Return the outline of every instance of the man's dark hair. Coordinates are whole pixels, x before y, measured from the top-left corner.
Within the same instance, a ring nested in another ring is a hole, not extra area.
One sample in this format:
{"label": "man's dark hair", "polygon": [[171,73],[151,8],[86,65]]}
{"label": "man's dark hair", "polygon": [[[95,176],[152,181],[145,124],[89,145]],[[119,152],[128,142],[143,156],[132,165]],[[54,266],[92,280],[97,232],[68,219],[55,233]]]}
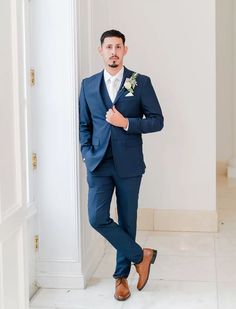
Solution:
{"label": "man's dark hair", "polygon": [[120,31],[112,29],[112,30],[105,31],[101,36],[100,40],[101,44],[101,46],[104,42],[105,38],[110,37],[117,37],[122,39],[124,45],[125,43],[125,35],[120,32]]}

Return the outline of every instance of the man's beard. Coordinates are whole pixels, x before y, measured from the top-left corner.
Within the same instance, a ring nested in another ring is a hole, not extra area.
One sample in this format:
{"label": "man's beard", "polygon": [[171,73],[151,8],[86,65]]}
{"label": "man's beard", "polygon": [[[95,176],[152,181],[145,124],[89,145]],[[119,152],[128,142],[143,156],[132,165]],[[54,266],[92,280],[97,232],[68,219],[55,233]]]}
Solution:
{"label": "man's beard", "polygon": [[118,67],[118,63],[117,65],[115,61],[114,60],[112,64],[110,64],[108,65],[112,68],[114,68]]}

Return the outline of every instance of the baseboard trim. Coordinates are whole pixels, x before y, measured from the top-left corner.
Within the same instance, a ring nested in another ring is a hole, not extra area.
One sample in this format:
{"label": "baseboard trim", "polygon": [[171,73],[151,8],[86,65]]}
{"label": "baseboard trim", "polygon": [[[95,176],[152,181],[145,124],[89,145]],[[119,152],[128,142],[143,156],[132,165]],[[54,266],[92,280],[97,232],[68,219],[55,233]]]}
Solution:
{"label": "baseboard trim", "polygon": [[91,244],[87,249],[83,255],[83,260],[87,262],[85,263],[84,261],[83,265],[84,283],[84,287],[86,287],[89,280],[93,275],[100,262],[101,261],[105,251],[106,243],[105,239],[100,235],[99,234],[97,235],[96,244],[94,241],[92,246]]}
{"label": "baseboard trim", "polygon": [[59,262],[57,260],[53,260],[47,261],[38,259],[37,264],[38,271],[37,274],[37,283],[40,288],[51,288],[78,289],[82,289],[86,288],[88,282],[102,258],[105,248],[105,243],[103,238],[98,235],[87,247],[86,245],[82,258],[82,262],[75,262],[71,261]]}
{"label": "baseboard trim", "polygon": [[67,275],[63,274],[39,274],[37,278],[38,280],[38,284],[39,284],[41,288],[60,288],[77,289],[81,289],[85,288],[85,279],[83,275],[83,274],[74,275],[72,274]]}
{"label": "baseboard trim", "polygon": [[137,226],[138,230],[143,230],[166,231],[183,231],[206,232],[217,232],[218,228],[218,217],[216,211],[208,211],[200,210],[196,211],[182,210],[166,210],[152,209],[140,208],[138,211],[138,222]]}
{"label": "baseboard trim", "polygon": [[228,165],[227,161],[217,161],[216,164],[216,171],[217,175],[227,175],[227,169]]}

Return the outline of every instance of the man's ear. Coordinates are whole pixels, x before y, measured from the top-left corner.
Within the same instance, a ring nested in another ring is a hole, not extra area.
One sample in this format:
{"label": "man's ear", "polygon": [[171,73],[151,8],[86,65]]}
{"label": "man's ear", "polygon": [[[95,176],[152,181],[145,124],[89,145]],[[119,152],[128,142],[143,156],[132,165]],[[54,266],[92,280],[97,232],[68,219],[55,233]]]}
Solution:
{"label": "man's ear", "polygon": [[102,47],[100,46],[99,45],[98,50],[99,54],[102,55]]}
{"label": "man's ear", "polygon": [[125,56],[128,52],[128,46],[125,45]]}

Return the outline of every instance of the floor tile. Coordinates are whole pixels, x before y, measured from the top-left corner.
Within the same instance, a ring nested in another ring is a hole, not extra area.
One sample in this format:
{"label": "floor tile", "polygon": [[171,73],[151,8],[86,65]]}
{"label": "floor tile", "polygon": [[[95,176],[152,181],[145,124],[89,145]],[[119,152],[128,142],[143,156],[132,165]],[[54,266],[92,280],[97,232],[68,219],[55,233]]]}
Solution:
{"label": "floor tile", "polygon": [[227,282],[220,282],[219,281],[218,286],[219,309],[235,309],[236,307],[236,282],[231,283]]}
{"label": "floor tile", "polygon": [[213,257],[199,257],[177,256],[158,256],[156,260],[155,264],[151,265],[151,269],[150,276],[151,279],[174,280],[181,281],[215,281],[216,277],[215,258]]}
{"label": "floor tile", "polygon": [[29,309],[55,309],[55,307],[43,307],[39,306],[41,307],[37,306],[30,306]]}
{"label": "floor tile", "polygon": [[114,280],[112,276],[115,266],[115,250],[108,242],[102,260],[85,290],[50,289],[41,289],[32,299],[30,309],[120,309],[140,309],[236,309],[236,181],[222,176],[217,178],[217,203],[219,222],[219,233],[194,233],[172,232],[138,231],[136,240],[143,247],[152,247],[158,249],[158,255],[155,264],[151,266],[150,278],[143,291],[138,291],[136,287],[138,276],[133,265],[129,279],[131,296],[126,302],[119,302],[114,299]]}
{"label": "floor tile", "polygon": [[216,256],[220,257],[235,256],[236,258],[236,231],[234,236],[233,234],[232,236],[232,232],[227,232],[229,233],[223,232],[225,233],[219,233],[219,234],[215,236],[215,251]]}
{"label": "floor tile", "polygon": [[217,273],[217,278],[218,282],[236,282],[236,260],[235,256],[230,256],[226,257],[216,257]]}
{"label": "floor tile", "polygon": [[98,309],[111,308],[118,309],[122,308],[123,304],[114,299],[114,279],[104,279],[94,278],[90,280],[90,281],[86,289],[82,290],[78,290],[54,289],[42,289],[33,299],[31,303],[31,307],[33,308],[36,306],[46,307],[60,309]]}
{"label": "floor tile", "polygon": [[139,309],[208,309],[217,309],[217,296],[216,287],[215,283],[204,282],[170,281],[154,280],[150,280],[143,290],[139,291],[132,286],[132,294],[129,300],[126,301],[124,305],[124,309],[132,308]]}
{"label": "floor tile", "polygon": [[196,233],[164,232],[158,232],[148,236],[146,243],[146,247],[157,248],[159,255],[173,255],[194,256],[214,256],[214,233]]}
{"label": "floor tile", "polygon": [[[112,277],[115,270],[116,257],[116,253],[114,249],[113,249],[109,251],[107,251],[102,260],[99,264],[93,275],[93,277],[98,278],[114,278]],[[129,278],[132,278],[136,272],[133,265],[131,265],[131,269],[130,273]]]}
{"label": "floor tile", "polygon": [[[236,209],[219,209],[218,212],[219,230],[219,235],[220,235],[224,233],[231,233],[231,235],[235,235],[236,233]],[[236,204],[236,199],[235,202]]]}

